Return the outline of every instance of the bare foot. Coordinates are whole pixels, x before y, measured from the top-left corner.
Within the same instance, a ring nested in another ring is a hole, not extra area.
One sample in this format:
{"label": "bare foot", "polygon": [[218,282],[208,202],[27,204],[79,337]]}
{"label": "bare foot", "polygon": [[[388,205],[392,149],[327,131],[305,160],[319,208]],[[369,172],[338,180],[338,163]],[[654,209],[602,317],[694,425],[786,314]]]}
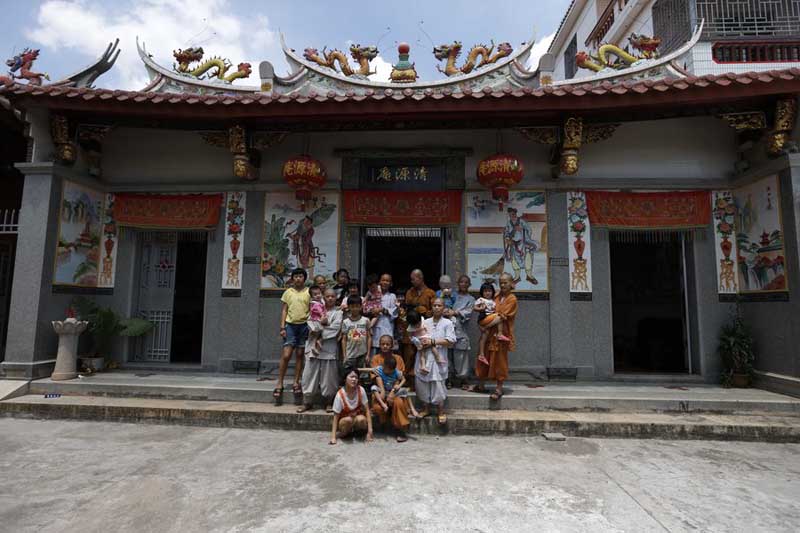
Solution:
{"label": "bare foot", "polygon": [[430,414],[427,410],[423,410],[423,411],[417,413],[417,418],[419,418],[421,419],[426,417],[430,415]]}

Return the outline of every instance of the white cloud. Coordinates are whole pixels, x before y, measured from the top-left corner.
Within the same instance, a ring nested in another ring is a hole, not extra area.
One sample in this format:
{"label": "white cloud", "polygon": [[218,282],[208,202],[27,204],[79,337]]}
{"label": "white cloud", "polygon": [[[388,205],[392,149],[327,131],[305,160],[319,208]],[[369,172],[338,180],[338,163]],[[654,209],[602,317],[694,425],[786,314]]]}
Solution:
{"label": "white cloud", "polygon": [[[249,62],[254,70],[249,79],[237,81],[249,85],[258,85],[258,63],[265,58],[282,58],[276,32],[270,28],[268,19],[264,14],[245,20],[233,14],[228,0],[193,0],[188,17],[185,0],[139,0],[122,9],[119,4],[113,6],[94,0],[47,0],[39,6],[35,27],[26,32],[27,37],[45,47],[74,50],[86,56],[88,63],[101,54],[109,42],[119,37],[121,54],[113,69],[97,82],[103,86],[125,89],[140,89],[150,82],[135,47],[136,37],[147,44],[147,50],[160,65],[168,67],[173,64],[172,50],[194,45],[203,45],[207,57],[216,56],[227,58],[235,65],[241,62]],[[251,26],[254,19],[258,29],[254,32],[244,29]]]}
{"label": "white cloud", "polygon": [[369,78],[371,81],[384,82],[388,82],[392,69],[392,64],[384,59],[379,55],[370,63],[371,69],[375,71],[375,74],[370,75]]}
{"label": "white cloud", "polygon": [[546,53],[551,43],[555,36],[555,32],[535,43],[531,50],[531,54],[529,59],[528,66],[529,70],[535,70],[538,66],[539,61],[542,55]]}

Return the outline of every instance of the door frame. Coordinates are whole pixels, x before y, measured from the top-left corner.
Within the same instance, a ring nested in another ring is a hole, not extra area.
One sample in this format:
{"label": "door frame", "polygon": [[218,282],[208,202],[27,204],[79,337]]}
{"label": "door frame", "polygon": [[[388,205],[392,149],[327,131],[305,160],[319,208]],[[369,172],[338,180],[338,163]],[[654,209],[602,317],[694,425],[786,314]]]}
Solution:
{"label": "door frame", "polygon": [[[369,237],[380,237],[380,235],[368,235],[371,231],[398,232],[430,232],[429,238],[439,238],[440,242],[440,273],[446,274],[447,241],[446,236],[447,228],[436,226],[363,226],[359,228],[359,244],[358,275],[360,286],[360,290],[362,294],[366,291],[365,282],[366,272],[366,239]],[[415,238],[399,236],[388,236],[385,238]],[[438,236],[432,234],[438,232]],[[439,280],[435,280],[437,284]]]}
{"label": "door frame", "polygon": [[[681,315],[683,330],[684,354],[684,361],[687,369],[687,373],[679,373],[679,375],[694,375],[692,326],[690,301],[689,268],[687,256],[687,236],[685,232],[679,232],[680,242],[680,257]],[[627,375],[617,371],[614,344],[614,313],[612,265],[612,246],[614,230],[608,230],[608,269],[609,291],[609,314],[611,345],[611,363],[612,375]],[[659,376],[660,372],[647,372],[646,375]]]}

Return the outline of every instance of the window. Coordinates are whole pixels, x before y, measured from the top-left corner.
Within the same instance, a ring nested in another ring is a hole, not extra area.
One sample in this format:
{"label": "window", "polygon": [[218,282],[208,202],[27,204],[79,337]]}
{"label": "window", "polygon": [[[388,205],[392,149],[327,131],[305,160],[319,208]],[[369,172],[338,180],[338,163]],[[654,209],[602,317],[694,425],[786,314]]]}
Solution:
{"label": "window", "polygon": [[730,37],[754,37],[773,36],[796,37],[800,32],[800,0],[694,0],[696,4],[696,20],[705,19],[704,38],[708,40],[713,40]]}
{"label": "window", "polygon": [[690,39],[693,31],[690,19],[690,11],[689,0],[657,0],[652,9],[653,33],[662,39],[662,43],[658,50],[661,55],[667,54],[677,49]]}
{"label": "window", "polygon": [[574,77],[577,71],[576,59],[577,49],[577,35],[573,36],[573,37],[564,54],[564,61],[565,79],[570,79]]}

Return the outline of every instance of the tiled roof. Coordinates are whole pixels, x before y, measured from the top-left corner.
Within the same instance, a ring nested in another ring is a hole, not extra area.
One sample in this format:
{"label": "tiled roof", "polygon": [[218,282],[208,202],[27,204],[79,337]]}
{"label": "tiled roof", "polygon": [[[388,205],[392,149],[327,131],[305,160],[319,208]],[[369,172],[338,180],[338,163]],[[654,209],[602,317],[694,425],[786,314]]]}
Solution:
{"label": "tiled roof", "polygon": [[274,106],[286,103],[323,103],[390,102],[407,101],[413,108],[413,101],[442,101],[493,99],[540,99],[554,103],[561,98],[587,98],[601,96],[627,95],[631,97],[643,96],[642,104],[647,102],[646,94],[678,93],[689,90],[706,92],[705,97],[722,97],[728,88],[748,88],[755,94],[800,93],[800,67],[782,70],[673,78],[650,79],[595,83],[587,82],[567,85],[497,90],[488,88],[478,91],[466,89],[460,92],[447,87],[440,91],[429,89],[419,92],[401,86],[383,90],[367,89],[362,95],[351,91],[341,95],[331,91],[325,94],[294,94],[286,95],[257,93],[222,95],[203,95],[184,93],[147,92],[49,86],[35,86],[16,84],[6,88],[0,88],[0,94],[12,100],[27,99],[46,100],[55,105],[64,104],[69,108],[69,101],[83,100],[82,108],[91,103],[117,102],[136,107],[140,104],[150,107],[200,105],[208,107],[229,106]]}

